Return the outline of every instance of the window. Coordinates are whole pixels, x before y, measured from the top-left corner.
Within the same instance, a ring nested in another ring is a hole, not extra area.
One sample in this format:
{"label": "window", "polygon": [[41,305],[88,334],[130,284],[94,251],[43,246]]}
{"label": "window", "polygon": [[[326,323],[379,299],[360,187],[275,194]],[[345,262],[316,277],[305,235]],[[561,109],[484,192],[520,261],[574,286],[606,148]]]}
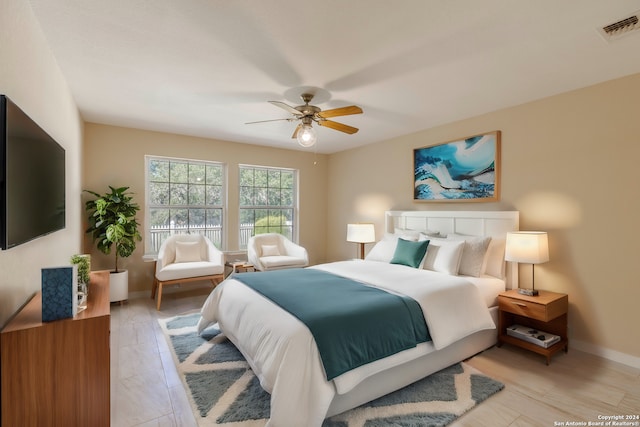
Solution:
{"label": "window", "polygon": [[241,249],[245,249],[249,238],[254,235],[273,232],[282,234],[291,240],[297,241],[296,219],[297,193],[297,174],[296,170],[241,165],[239,172],[239,199],[240,233],[239,244]]}
{"label": "window", "polygon": [[172,234],[202,234],[209,238],[217,248],[223,249],[223,224],[225,180],[224,165],[220,163],[146,156],[146,234],[145,248],[147,253],[157,253],[163,241]]}

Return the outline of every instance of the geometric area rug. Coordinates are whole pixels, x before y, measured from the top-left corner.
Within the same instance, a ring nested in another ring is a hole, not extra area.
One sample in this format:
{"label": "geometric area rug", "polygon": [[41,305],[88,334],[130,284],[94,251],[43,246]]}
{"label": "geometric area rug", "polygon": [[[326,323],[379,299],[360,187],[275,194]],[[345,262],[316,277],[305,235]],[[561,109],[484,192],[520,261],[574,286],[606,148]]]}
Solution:
{"label": "geometric area rug", "polygon": [[[175,363],[186,390],[196,419],[201,427],[217,426],[230,427],[263,427],[269,418],[270,410],[270,395],[264,391],[243,356],[215,325],[205,330],[202,335],[197,335],[196,326],[201,314],[195,313],[159,320],[161,326],[173,353]],[[504,388],[503,384],[484,375],[465,363],[457,363],[406,387],[358,407],[325,420],[321,427],[377,427],[446,426],[481,402]]]}

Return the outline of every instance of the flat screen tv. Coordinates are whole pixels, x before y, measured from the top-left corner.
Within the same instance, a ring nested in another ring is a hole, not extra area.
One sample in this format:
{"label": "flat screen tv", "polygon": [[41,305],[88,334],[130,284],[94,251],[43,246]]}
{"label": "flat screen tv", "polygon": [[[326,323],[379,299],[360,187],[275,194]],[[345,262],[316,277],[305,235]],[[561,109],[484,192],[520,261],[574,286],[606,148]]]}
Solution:
{"label": "flat screen tv", "polygon": [[39,237],[65,228],[65,150],[36,123],[6,96],[0,94],[0,249],[6,250]]}

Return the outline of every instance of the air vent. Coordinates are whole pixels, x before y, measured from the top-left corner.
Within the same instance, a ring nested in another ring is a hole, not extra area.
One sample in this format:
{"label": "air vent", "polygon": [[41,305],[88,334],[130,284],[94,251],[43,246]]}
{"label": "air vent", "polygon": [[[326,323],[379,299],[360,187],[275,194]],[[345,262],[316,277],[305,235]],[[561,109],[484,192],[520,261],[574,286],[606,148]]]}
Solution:
{"label": "air vent", "polygon": [[615,22],[609,24],[599,29],[599,32],[604,39],[608,41],[614,41],[626,35],[640,31],[639,19],[640,11],[630,16]]}

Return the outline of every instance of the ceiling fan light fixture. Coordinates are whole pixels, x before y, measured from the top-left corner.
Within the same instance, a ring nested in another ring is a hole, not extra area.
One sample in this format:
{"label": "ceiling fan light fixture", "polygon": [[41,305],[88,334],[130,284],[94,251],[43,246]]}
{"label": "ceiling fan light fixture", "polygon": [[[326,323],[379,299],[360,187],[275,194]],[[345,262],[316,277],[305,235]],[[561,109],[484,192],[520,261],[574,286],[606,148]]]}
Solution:
{"label": "ceiling fan light fixture", "polygon": [[297,133],[297,140],[300,146],[307,148],[312,146],[316,143],[317,139],[317,134],[315,130],[311,124],[303,124]]}
{"label": "ceiling fan light fixture", "polygon": [[300,121],[291,136],[292,139],[296,138],[300,146],[307,148],[314,146],[317,141],[317,135],[316,130],[311,126],[314,121],[320,126],[325,127],[348,134],[355,134],[359,129],[351,126],[328,119],[334,117],[351,115],[363,113],[362,109],[355,105],[324,110],[314,105],[309,105],[315,94],[306,92],[301,95],[304,105],[292,106],[280,101],[268,101],[272,104],[288,112],[290,117],[282,119],[256,121],[246,123],[249,124],[283,120],[292,121]]}

